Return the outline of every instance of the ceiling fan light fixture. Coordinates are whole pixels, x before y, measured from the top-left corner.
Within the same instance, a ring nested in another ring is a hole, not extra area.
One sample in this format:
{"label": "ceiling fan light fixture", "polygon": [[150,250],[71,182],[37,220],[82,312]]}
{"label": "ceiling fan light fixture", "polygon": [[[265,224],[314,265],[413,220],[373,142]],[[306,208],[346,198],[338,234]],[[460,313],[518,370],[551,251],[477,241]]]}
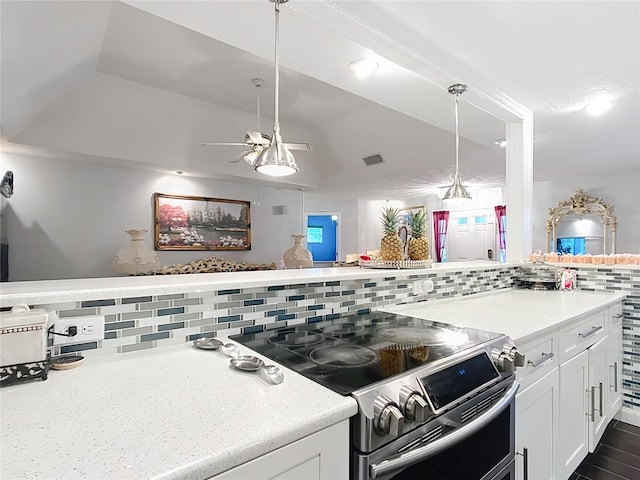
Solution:
{"label": "ceiling fan light fixture", "polygon": [[283,144],[280,136],[279,129],[276,129],[270,144],[267,148],[262,151],[257,158],[255,165],[255,170],[265,175],[277,177],[290,175],[299,171],[299,168],[296,163],[293,155]]}
{"label": "ceiling fan light fixture", "polygon": [[462,204],[468,203],[472,198],[466,188],[462,185],[459,174],[459,115],[458,111],[459,107],[459,97],[468,90],[468,86],[461,84],[454,84],[448,88],[448,92],[455,95],[455,173],[453,183],[446,192],[443,198],[444,205],[448,208],[453,209],[453,207],[460,208]]}

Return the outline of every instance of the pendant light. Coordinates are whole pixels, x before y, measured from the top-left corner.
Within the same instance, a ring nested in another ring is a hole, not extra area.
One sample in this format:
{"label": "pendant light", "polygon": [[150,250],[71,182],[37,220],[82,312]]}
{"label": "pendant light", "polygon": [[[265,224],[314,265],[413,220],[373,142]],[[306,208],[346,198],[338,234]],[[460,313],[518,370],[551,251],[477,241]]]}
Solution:
{"label": "pendant light", "polygon": [[282,139],[280,134],[279,117],[279,15],[280,11],[279,6],[281,3],[285,3],[289,0],[268,0],[275,4],[275,94],[274,121],[274,132],[268,147],[261,152],[257,159],[254,167],[256,171],[271,176],[284,176],[292,174],[300,170],[293,155],[282,143]]}
{"label": "pendant light", "polygon": [[455,174],[452,185],[449,188],[445,194],[443,199],[444,205],[452,209],[453,206],[460,207],[460,204],[465,204],[473,198],[461,183],[459,175],[459,115],[458,111],[459,107],[459,97],[467,91],[467,86],[462,84],[454,84],[448,88],[448,92],[455,95],[455,168]]}

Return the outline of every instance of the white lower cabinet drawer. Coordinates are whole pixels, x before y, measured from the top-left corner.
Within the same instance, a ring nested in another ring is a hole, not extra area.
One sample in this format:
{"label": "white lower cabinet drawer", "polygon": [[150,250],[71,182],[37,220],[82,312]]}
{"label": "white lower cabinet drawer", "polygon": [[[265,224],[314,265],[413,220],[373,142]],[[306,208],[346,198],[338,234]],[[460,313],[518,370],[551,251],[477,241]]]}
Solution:
{"label": "white lower cabinet drawer", "polygon": [[517,377],[520,384],[520,389],[524,390],[530,385],[546,375],[559,365],[558,360],[558,333],[554,332],[528,341],[524,343],[518,343],[518,348],[525,357],[525,366],[517,369]]}
{"label": "white lower cabinet drawer", "polygon": [[570,326],[560,330],[560,336],[559,340],[560,348],[560,356],[559,361],[561,364],[575,356],[577,354],[607,335],[607,322],[608,310],[605,309],[590,315],[583,320]]}

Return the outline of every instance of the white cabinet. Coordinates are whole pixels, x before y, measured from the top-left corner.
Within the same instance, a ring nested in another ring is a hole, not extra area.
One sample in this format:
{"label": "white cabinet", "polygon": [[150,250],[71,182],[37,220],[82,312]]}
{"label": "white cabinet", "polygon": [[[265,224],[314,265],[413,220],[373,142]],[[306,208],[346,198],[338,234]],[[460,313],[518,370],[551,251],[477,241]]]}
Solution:
{"label": "white cabinet", "polygon": [[589,358],[587,349],[578,354],[560,366],[560,396],[559,421],[559,432],[557,446],[556,479],[568,479],[573,472],[588,453],[588,426],[586,413],[588,408],[588,397],[587,392],[588,378],[588,366]]}
{"label": "white cabinet", "polygon": [[555,455],[558,424],[559,404],[559,370],[556,366],[552,371],[523,390],[519,392],[516,398],[516,450],[517,454],[516,465],[516,479],[552,479],[557,477],[554,472],[555,462]]}
{"label": "white cabinet", "polygon": [[606,348],[610,342],[608,336],[588,348],[589,364],[588,370],[589,374],[589,380],[587,385],[588,403],[588,411],[589,451],[593,452],[601,438],[610,420],[605,409],[606,404],[605,400],[607,381]]}
{"label": "white cabinet", "polygon": [[618,327],[609,334],[606,352],[607,380],[605,385],[606,393],[606,408],[607,416],[611,419],[615,416],[622,406],[622,328]]}
{"label": "white cabinet", "polygon": [[215,476],[211,480],[261,480],[265,479],[280,480],[326,480],[345,479],[349,478],[349,419],[327,428],[232,469]]}

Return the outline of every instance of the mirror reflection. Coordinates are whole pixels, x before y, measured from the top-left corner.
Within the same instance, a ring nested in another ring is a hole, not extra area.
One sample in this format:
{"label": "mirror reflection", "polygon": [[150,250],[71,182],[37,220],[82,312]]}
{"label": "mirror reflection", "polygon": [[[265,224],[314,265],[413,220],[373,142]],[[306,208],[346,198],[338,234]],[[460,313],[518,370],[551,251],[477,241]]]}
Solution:
{"label": "mirror reflection", "polygon": [[610,254],[615,253],[617,222],[616,218],[613,214],[613,206],[603,202],[602,198],[588,195],[579,187],[573,196],[567,200],[562,201],[554,208],[550,208],[546,227],[547,235],[547,246],[550,252],[561,254],[585,255]]}

